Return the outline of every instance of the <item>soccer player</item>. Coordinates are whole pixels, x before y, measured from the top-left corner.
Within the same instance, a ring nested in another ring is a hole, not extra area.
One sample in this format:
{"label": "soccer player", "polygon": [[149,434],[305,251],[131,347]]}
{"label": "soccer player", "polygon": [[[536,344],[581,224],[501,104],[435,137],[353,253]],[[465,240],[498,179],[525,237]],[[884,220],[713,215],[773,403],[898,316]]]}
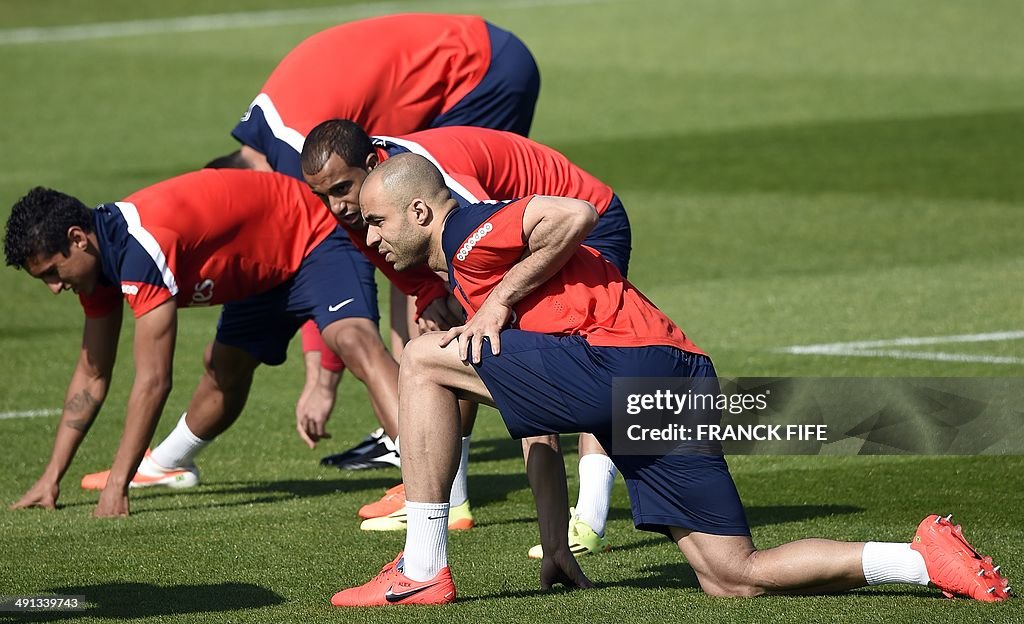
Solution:
{"label": "soccer player", "polygon": [[[302,180],[299,158],[305,136],[316,124],[331,118],[352,118],[370,132],[400,134],[440,126],[465,125],[495,128],[528,135],[541,82],[537,63],[521,40],[477,16],[430,14],[401,14],[355,21],[339,25],[306,38],[280,61],[231,134],[243,145],[236,152],[212,161],[209,166],[249,168],[278,171]],[[307,378],[295,412],[301,421],[309,403],[316,403],[314,413],[332,404],[344,365],[338,359],[330,359],[329,370],[320,375],[320,352],[312,349],[318,335],[314,326],[303,327]],[[351,469],[399,464],[393,441],[380,429],[350,451],[325,458],[325,463]],[[416,314],[428,327],[448,327],[462,318],[447,308],[448,299],[417,292]],[[408,292],[408,287],[392,287],[392,344],[396,357],[409,334],[407,304],[399,291]]]}
{"label": "soccer player", "polygon": [[[617,377],[715,377],[712,361],[672,322],[592,249],[580,244],[598,219],[594,205],[574,199],[533,196],[510,202],[459,207],[437,169],[423,156],[401,153],[378,166],[363,182],[360,201],[370,244],[377,246],[399,270],[424,261],[437,271],[447,271],[468,316],[468,323],[447,332],[422,335],[408,343],[401,365],[400,398],[403,462],[409,518],[406,548],[370,582],[333,595],[334,606],[450,603],[457,597],[447,558],[446,501],[458,458],[458,397],[495,404],[513,437],[586,430],[607,441],[611,433],[611,381]],[[1005,578],[970,546],[949,520],[930,515],[919,525],[913,543],[847,543],[811,538],[760,551],[753,545],[744,512],[724,458],[719,455],[622,456],[612,455],[627,481],[636,527],[669,535],[686,557],[706,593],[718,596],[752,596],[769,593],[834,592],[876,583],[932,583],[948,593],[989,601],[1006,600],[1009,592]],[[565,526],[566,495],[561,454],[543,443],[529,448],[527,473],[536,499],[543,552],[541,586],[591,587],[568,547]]]}
{"label": "soccer player", "polygon": [[[632,242],[625,208],[612,189],[555,150],[513,133],[474,127],[438,128],[396,137],[369,137],[354,121],[337,119],[323,122],[309,133],[302,154],[302,166],[307,182],[341,222],[365,227],[359,216],[358,190],[368,171],[395,154],[411,152],[425,156],[439,167],[447,185],[461,206],[487,199],[510,199],[536,193],[585,199],[598,207],[599,221],[585,241],[626,275]],[[611,547],[604,534],[611,490],[617,470],[593,435],[583,434],[580,440],[580,493],[569,524],[570,544],[576,554],[604,551]],[[360,515],[368,519],[361,525],[368,530],[389,530],[405,528],[404,491],[399,486],[388,491],[383,500],[360,509]],[[453,504],[460,504],[465,487],[468,435],[464,437],[463,456],[455,482]],[[541,547],[532,547],[528,556],[541,558]],[[322,356],[330,363],[329,351]]]}
{"label": "soccer player", "polygon": [[[255,368],[261,363],[277,366],[285,360],[288,341],[305,319],[315,319],[327,344],[345,357],[356,376],[367,386],[373,404],[397,414],[397,365],[379,338],[375,280],[348,237],[302,183],[280,174],[210,169],[179,176],[138,191],[122,201],[90,209],[73,197],[50,189],[35,188],[14,205],[5,234],[6,262],[43,281],[52,292],[75,291],[85,312],[82,347],[68,390],[50,461],[39,480],[13,507],[56,507],[60,481],[107,395],[122,323],[122,296],[136,316],[134,343],[135,376],[125,414],[124,432],[111,470],[88,476],[96,483],[82,485],[102,490],[95,516],[120,516],[129,514],[128,487],[161,484],[184,488],[199,481],[192,458],[237,418],[246,400]],[[186,411],[166,440],[143,459],[170,389],[178,308],[224,304],[214,341],[204,352],[205,371]]]}

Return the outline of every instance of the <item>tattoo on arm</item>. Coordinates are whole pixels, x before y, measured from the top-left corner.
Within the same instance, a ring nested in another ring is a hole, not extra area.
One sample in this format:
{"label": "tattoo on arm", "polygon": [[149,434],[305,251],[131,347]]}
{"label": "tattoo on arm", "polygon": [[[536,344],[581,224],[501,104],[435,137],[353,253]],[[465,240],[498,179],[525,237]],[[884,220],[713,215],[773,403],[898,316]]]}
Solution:
{"label": "tattoo on arm", "polygon": [[67,401],[64,407],[65,411],[80,414],[84,412],[83,417],[79,418],[71,418],[67,420],[66,425],[81,432],[87,432],[92,422],[92,415],[99,403],[100,402],[86,390],[82,390]]}

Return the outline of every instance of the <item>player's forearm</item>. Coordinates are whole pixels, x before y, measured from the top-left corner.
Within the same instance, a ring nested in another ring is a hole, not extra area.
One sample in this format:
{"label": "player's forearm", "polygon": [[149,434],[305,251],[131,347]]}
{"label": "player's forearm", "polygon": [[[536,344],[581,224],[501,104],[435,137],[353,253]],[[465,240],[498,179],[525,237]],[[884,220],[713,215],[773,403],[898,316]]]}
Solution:
{"label": "player's forearm", "polygon": [[138,467],[152,438],[161,413],[171,389],[170,375],[147,375],[140,377],[138,373],[127,405],[124,429],[118,450],[113,463],[107,487],[126,489],[131,479]]}
{"label": "player's forearm", "polygon": [[65,473],[100,409],[105,398],[109,384],[109,377],[86,371],[80,363],[76,370],[68,387],[61,417],[57,430],[54,444],[48,464],[43,475],[55,483],[59,483]]}
{"label": "player's forearm", "polygon": [[[582,242],[593,228],[598,216],[593,207],[583,202],[576,202],[578,209],[547,214],[537,222],[528,235],[527,244],[529,254],[509,270],[490,295],[498,303],[511,307],[546,282],[562,268],[576,252]],[[533,201],[544,200],[538,198]]]}
{"label": "player's forearm", "polygon": [[536,504],[541,543],[545,552],[550,553],[563,548],[568,548],[567,532],[568,522],[567,510],[568,500],[564,464],[557,436],[536,437],[523,440],[527,474]]}

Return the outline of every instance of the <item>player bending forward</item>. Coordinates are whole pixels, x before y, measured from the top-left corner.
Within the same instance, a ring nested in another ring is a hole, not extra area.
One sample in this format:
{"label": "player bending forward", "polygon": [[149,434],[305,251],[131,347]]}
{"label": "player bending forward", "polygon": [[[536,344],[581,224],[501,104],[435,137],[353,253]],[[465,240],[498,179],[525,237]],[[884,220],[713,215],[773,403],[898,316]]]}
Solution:
{"label": "player bending forward", "polygon": [[[590,431],[605,445],[627,482],[636,527],[668,535],[686,556],[705,592],[717,596],[833,592],[882,583],[934,584],[947,593],[996,602],[1008,598],[1007,580],[969,545],[950,520],[930,515],[921,523],[911,544],[805,539],[761,551],[754,548],[744,511],[723,457],[702,455],[618,456],[610,444],[613,377],[714,377],[712,361],[671,321],[594,251],[580,243],[598,219],[593,205],[580,200],[534,196],[511,202],[457,207],[435,166],[416,154],[396,154],[367,176],[360,195],[361,213],[368,226],[367,242],[380,250],[398,271],[425,261],[435,270],[446,270],[470,320],[444,334],[426,334],[408,343],[400,370],[400,423],[408,518],[407,547],[370,582],[335,594],[333,605],[442,604],[454,601],[457,593],[447,561],[448,496],[459,457],[459,397],[496,405],[513,438],[544,433]],[[541,586],[591,587],[568,547],[565,478],[561,454],[543,443],[529,448],[527,472],[536,500],[543,552]]]}

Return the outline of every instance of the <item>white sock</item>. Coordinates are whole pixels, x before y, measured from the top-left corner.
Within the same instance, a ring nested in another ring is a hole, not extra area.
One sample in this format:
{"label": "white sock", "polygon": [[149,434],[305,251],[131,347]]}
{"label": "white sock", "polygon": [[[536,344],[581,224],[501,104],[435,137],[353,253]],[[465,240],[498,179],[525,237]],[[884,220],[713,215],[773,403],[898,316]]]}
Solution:
{"label": "white sock", "polygon": [[211,441],[200,439],[189,429],[186,423],[186,413],[182,415],[174,430],[151,452],[151,460],[161,467],[166,469],[184,467],[192,464],[195,456]]}
{"label": "white sock", "polygon": [[449,502],[452,508],[465,503],[468,499],[468,485],[467,481],[468,475],[468,461],[471,435],[462,438],[462,449],[460,461],[453,483]]}
{"label": "white sock", "polygon": [[578,500],[575,507],[576,514],[584,521],[600,536],[604,536],[610,501],[610,495],[617,471],[615,466],[608,456],[599,453],[582,455],[579,460],[579,472],[580,486]]}
{"label": "white sock", "polygon": [[426,581],[434,578],[439,571],[447,566],[447,543],[449,503],[420,503],[407,501],[407,531],[404,555],[404,575],[415,581]]}
{"label": "white sock", "polygon": [[897,583],[928,585],[929,579],[925,562],[921,554],[914,550],[906,543],[893,543],[867,542],[864,547],[862,558],[862,565],[866,581],[870,585]]}

